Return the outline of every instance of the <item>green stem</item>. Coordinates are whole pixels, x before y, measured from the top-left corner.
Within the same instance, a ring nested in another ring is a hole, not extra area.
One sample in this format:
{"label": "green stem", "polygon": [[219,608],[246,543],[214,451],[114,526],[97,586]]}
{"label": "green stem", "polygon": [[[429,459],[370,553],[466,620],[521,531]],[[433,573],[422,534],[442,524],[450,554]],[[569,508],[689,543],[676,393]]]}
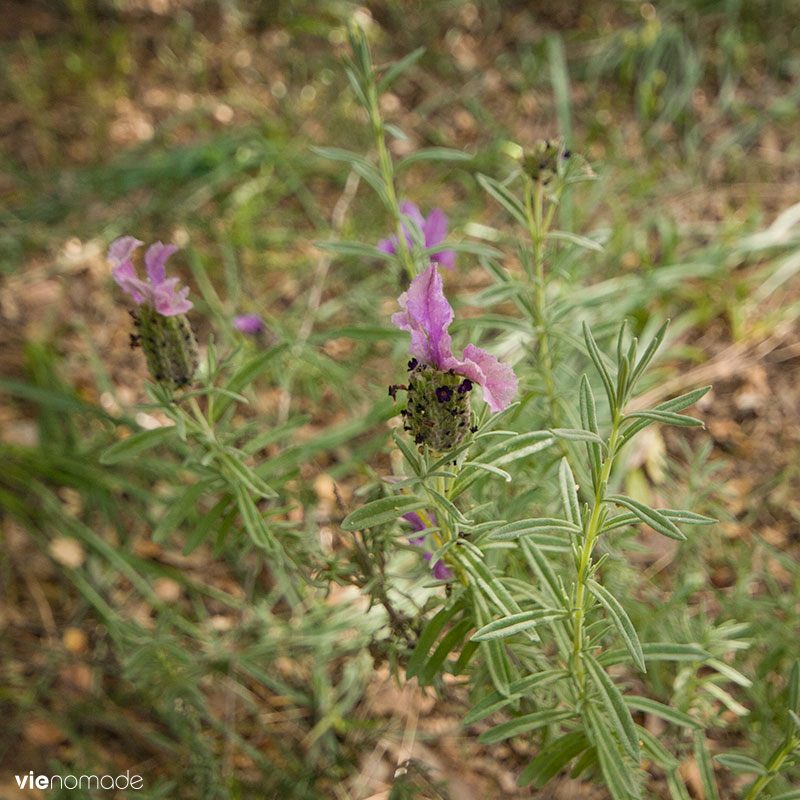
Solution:
{"label": "green stem", "polygon": [[378,151],[378,166],[384,185],[391,212],[396,220],[398,246],[402,261],[412,281],[416,274],[414,264],[403,229],[402,216],[394,185],[394,173],[392,160],[386,145],[383,125],[380,115],[377,90],[372,74],[365,76],[368,84],[366,94],[369,105],[367,109]]}
{"label": "green stem", "polygon": [[584,539],[580,553],[577,574],[577,586],[575,600],[573,636],[573,660],[575,667],[577,680],[582,693],[585,688],[585,677],[580,656],[583,650],[586,603],[586,589],[585,582],[592,567],[592,554],[603,520],[601,512],[604,496],[616,454],[620,433],[621,417],[617,414],[614,419],[611,433],[608,442],[608,451],[602,466],[599,480],[595,490],[594,504],[590,518],[586,526]]}
{"label": "green stem", "polygon": [[797,737],[792,736],[788,736],[782,747],[776,750],[766,766],[768,771],[767,774],[760,776],[751,787],[744,799],[745,800],[756,800],[760,795],[763,790],[779,772],[781,766],[785,760],[800,743]]}
{"label": "green stem", "polygon": [[532,241],[535,273],[533,299],[534,317],[533,321],[538,330],[538,350],[542,376],[545,384],[545,392],[548,400],[551,422],[554,427],[558,426],[558,416],[557,400],[553,375],[553,366],[547,331],[546,288],[545,274],[544,241],[552,221],[556,204],[551,202],[545,217],[543,210],[544,202],[544,186],[539,182],[526,179],[525,186],[525,204],[529,235]]}
{"label": "green stem", "polygon": [[[455,538],[454,533],[449,524],[448,512],[441,506],[436,497],[430,490],[426,479],[423,485],[430,504],[435,513],[436,525],[440,528],[439,532],[433,532],[434,539],[439,547]],[[434,478],[435,490],[442,496],[448,499],[448,494],[455,479],[439,475]],[[464,586],[468,586],[468,580],[461,566],[448,564],[453,569],[459,580]]]}
{"label": "green stem", "polygon": [[199,404],[196,397],[192,396],[188,400],[189,405],[202,431],[210,441],[215,441],[214,431],[207,419],[200,408]]}

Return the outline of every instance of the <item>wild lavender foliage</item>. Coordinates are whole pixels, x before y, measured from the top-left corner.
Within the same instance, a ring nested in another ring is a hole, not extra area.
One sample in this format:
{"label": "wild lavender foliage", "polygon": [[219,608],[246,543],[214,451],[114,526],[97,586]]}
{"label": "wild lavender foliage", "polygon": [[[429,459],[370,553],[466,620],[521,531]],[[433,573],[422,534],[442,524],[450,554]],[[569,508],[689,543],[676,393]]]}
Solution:
{"label": "wild lavender foliage", "polygon": [[[263,433],[231,426],[232,413],[253,380],[274,368],[285,348],[268,343],[260,316],[237,316],[231,325],[264,349],[254,355],[240,345],[221,357],[212,339],[200,364],[193,338],[185,339],[188,290],[165,276],[165,260],[176,248],[155,244],[145,254],[148,281],[137,279],[130,257],[141,241],[123,236],[108,251],[115,281],[137,302],[137,334],[156,382],[146,392],[174,425],[135,433],[104,451],[102,463],[115,464],[158,446],[179,454],[186,479],[152,536],[161,541],[188,518],[194,523],[184,549],[187,553],[215,533],[218,553],[229,535],[241,534],[270,568],[276,602],[301,618],[332,582],[357,586],[382,613],[352,641],[355,654],[377,660],[385,659],[422,685],[443,686],[442,675],[464,676],[472,701],[464,725],[492,720],[480,738],[487,746],[518,735],[533,739],[533,755],[519,782],[543,786],[564,768],[604,783],[616,800],[645,797],[645,762],[658,765],[675,800],[688,798],[679,765],[692,751],[708,798],[717,794],[699,714],[655,700],[648,694],[647,667],[655,661],[683,663],[674,699],[703,687],[721,693],[714,679],[737,672],[716,656],[727,632],[699,641],[641,641],[622,597],[612,592],[606,579],[640,525],[680,542],[688,529],[714,521],[688,510],[651,507],[618,489],[628,446],[650,425],[701,426],[701,421],[682,413],[706,393],[705,387],[644,410],[631,404],[667,333],[667,324],[645,323],[643,344],[621,324],[614,342],[591,331],[608,329],[609,309],[583,307],[567,267],[586,252],[602,249],[599,239],[555,229],[559,206],[573,184],[593,177],[585,161],[555,140],[505,149],[516,157],[504,179],[478,174],[477,181],[516,225],[511,254],[498,231],[487,242],[447,242],[448,217],[438,208],[425,217],[415,203],[399,199],[397,173],[425,161],[467,162],[470,155],[442,148],[425,149],[394,162],[385,138],[398,132],[382,121],[377,98],[416,56],[380,70],[373,66],[363,31],[350,30],[353,57],[345,66],[351,87],[368,114],[376,158],[333,148],[317,148],[320,154],[345,163],[371,186],[383,204],[394,229],[376,245],[359,242],[321,243],[334,253],[381,259],[393,283],[404,281],[392,323],[410,336],[410,348],[397,348],[397,373],[406,372],[406,383],[389,386],[399,419],[392,438],[404,464],[401,473],[383,476],[378,497],[356,509],[340,525],[352,538],[351,550],[325,554],[307,544],[285,519],[287,484],[311,449],[288,448],[275,460],[263,458],[263,448],[292,434],[294,421]],[[488,328],[485,347],[466,343],[459,358],[453,352],[450,328],[455,316],[438,267],[448,268],[454,288],[468,258],[484,268],[491,284],[472,300],[485,307],[504,302],[506,311],[472,325],[469,338]],[[757,774],[744,799],[754,800],[792,760],[800,742],[800,667],[788,680],[786,737],[764,763],[729,754],[718,761]],[[640,711],[662,718],[670,732],[658,739],[640,724]],[[646,694],[629,691],[634,681]]]}
{"label": "wild lavender foliage", "polygon": [[[397,129],[382,122],[377,97],[415,56],[384,70],[373,67],[364,33],[350,30],[353,59],[346,62],[347,79],[369,116],[377,160],[326,147],[317,152],[348,164],[374,188],[398,230],[373,248],[353,242],[328,245],[334,251],[385,258],[411,280],[391,321],[412,335],[407,385],[392,385],[389,393],[398,400],[405,433],[395,430],[394,439],[405,460],[405,474],[387,482],[384,495],[350,514],[341,527],[362,534],[364,549],[401,516],[415,528],[415,543],[429,542],[428,560],[447,566],[434,575],[448,591],[428,594],[412,619],[394,616],[393,629],[407,637],[406,677],[437,686],[442,673],[468,676],[473,703],[464,724],[507,716],[479,737],[488,745],[516,736],[534,737],[534,757],[519,779],[541,787],[571,763],[574,773],[602,781],[616,800],[646,797],[644,763],[663,769],[674,798],[688,797],[679,768],[688,732],[708,797],[717,794],[700,718],[629,690],[632,679],[646,687],[648,663],[683,660],[730,678],[730,669],[697,643],[641,640],[626,610],[627,600],[603,585],[610,558],[625,558],[625,545],[641,524],[677,542],[713,519],[685,510],[651,507],[617,488],[629,445],[648,425],[702,426],[702,421],[682,413],[709,390],[703,387],[646,409],[632,410],[632,401],[667,333],[667,323],[653,327],[643,344],[620,323],[612,359],[596,341],[590,322],[607,327],[612,308],[581,308],[562,266],[582,252],[603,250],[599,240],[554,228],[560,202],[573,184],[593,178],[589,166],[555,139],[525,148],[506,146],[518,161],[503,180],[478,174],[478,181],[518,226],[516,256],[523,273],[509,271],[494,244],[443,241],[444,220],[425,220],[414,203],[399,204],[396,173],[414,161],[468,159],[467,154],[436,148],[393,162],[385,139]],[[515,361],[513,366],[469,344],[460,360],[452,356],[448,327],[454,315],[442,292],[441,253],[459,249],[470,253],[488,271],[492,285],[481,294],[484,304],[510,300],[517,314],[492,316],[496,329],[510,331],[495,343]],[[773,775],[799,741],[794,716],[787,739],[764,770]],[[641,710],[661,718],[669,727],[670,735],[658,739],[638,721]],[[390,583],[379,578],[365,586],[381,586],[376,598],[390,608],[396,595]],[[488,409],[470,410],[472,386],[481,385]],[[747,800],[757,797],[768,781],[759,779],[747,792]]]}

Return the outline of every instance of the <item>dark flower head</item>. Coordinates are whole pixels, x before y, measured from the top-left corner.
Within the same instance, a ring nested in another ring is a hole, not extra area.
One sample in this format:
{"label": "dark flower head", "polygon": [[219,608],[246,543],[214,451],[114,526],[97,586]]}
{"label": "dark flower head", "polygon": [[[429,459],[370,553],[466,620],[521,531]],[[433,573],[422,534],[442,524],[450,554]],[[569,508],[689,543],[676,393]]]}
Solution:
{"label": "dark flower head", "polygon": [[436,396],[439,403],[443,403],[447,402],[451,399],[453,394],[453,390],[449,387],[445,386],[441,386],[436,388]]}

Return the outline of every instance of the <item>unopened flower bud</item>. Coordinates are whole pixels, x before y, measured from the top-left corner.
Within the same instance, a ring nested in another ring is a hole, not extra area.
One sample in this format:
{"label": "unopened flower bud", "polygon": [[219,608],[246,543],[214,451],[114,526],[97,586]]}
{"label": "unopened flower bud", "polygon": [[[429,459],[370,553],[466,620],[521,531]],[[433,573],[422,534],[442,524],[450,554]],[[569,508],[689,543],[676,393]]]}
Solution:
{"label": "unopened flower bud", "polygon": [[165,316],[146,304],[142,304],[135,313],[138,341],[146,357],[148,368],[154,379],[160,383],[177,387],[183,387],[191,383],[197,369],[199,359],[196,339],[187,318],[184,314]]}
{"label": "unopened flower bud", "polygon": [[417,444],[427,444],[432,450],[443,453],[451,450],[459,445],[470,428],[470,403],[469,399],[472,382],[451,371],[441,371],[429,365],[418,363],[410,372],[407,393],[407,407],[404,414],[406,426]]}
{"label": "unopened flower bud", "polygon": [[524,152],[521,159],[523,171],[532,179],[546,185],[558,172],[558,159],[563,147],[559,140],[537,141],[532,149]]}

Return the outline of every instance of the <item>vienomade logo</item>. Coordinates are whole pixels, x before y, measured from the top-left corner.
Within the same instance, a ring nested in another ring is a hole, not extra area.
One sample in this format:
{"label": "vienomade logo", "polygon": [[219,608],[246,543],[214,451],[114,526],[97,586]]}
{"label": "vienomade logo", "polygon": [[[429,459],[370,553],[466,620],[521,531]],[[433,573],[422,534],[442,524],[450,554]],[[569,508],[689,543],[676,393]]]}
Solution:
{"label": "vienomade logo", "polygon": [[91,789],[129,789],[138,790],[143,787],[143,777],[138,775],[131,776],[128,769],[125,774],[116,776],[106,775],[99,776],[95,775],[55,775],[51,776],[35,775],[32,771],[24,775],[14,775],[20,789],[44,789],[53,788],[76,789],[80,788]]}

